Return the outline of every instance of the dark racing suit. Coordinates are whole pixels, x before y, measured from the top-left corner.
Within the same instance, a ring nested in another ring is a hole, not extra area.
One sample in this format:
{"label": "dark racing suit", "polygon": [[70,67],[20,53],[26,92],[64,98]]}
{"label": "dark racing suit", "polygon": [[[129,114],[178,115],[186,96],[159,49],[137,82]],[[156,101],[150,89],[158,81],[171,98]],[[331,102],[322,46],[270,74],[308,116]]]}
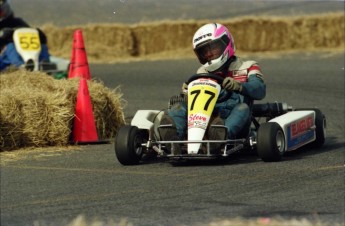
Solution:
{"label": "dark racing suit", "polygon": [[[263,75],[258,64],[254,61],[244,61],[236,56],[235,60],[230,63],[230,66],[221,73],[214,73],[224,77],[229,76],[242,83],[242,92],[232,92],[230,97],[225,101],[221,103],[217,103],[213,112],[213,115],[218,115],[223,119],[228,131],[228,138],[233,139],[242,137],[248,135],[251,119],[251,107],[254,100],[260,100],[264,98],[266,94],[266,86],[263,80]],[[176,125],[177,132],[180,139],[184,139],[187,127],[187,106],[185,102],[181,102],[172,106],[168,111],[168,115],[172,118]],[[197,74],[203,73],[207,73],[204,67],[200,67],[197,71]],[[221,91],[220,95],[224,95],[221,93],[226,91]]]}
{"label": "dark racing suit", "polygon": [[29,27],[29,26],[23,19],[14,17],[12,13],[8,18],[5,19],[0,21],[0,50],[1,50],[8,44],[13,41],[12,38],[12,36],[14,28]]}

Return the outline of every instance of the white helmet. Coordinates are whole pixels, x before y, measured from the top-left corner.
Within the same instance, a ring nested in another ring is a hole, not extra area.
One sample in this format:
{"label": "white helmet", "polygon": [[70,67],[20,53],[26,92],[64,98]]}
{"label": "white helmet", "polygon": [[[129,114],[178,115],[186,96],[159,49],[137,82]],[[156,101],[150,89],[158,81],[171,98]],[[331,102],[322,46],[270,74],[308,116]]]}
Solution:
{"label": "white helmet", "polygon": [[194,51],[198,58],[200,62],[205,68],[207,71],[212,72],[219,70],[227,61],[231,57],[235,54],[235,49],[234,40],[231,34],[225,26],[217,23],[211,23],[203,26],[197,30],[193,37],[193,47]]}

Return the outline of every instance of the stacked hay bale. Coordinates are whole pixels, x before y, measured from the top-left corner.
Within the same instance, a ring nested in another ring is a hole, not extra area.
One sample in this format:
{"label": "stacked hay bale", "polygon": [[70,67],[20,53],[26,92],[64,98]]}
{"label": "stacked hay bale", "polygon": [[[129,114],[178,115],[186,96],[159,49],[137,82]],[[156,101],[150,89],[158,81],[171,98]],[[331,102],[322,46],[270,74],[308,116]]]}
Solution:
{"label": "stacked hay bale", "polygon": [[[40,72],[30,72],[23,70],[11,71],[0,75],[0,151],[17,149],[23,147],[30,147],[34,146],[39,147],[47,146],[66,145],[70,143],[71,132],[73,123],[75,107],[79,82],[79,78],[67,80],[56,80],[44,73]],[[118,88],[114,90],[107,89],[101,82],[90,80],[88,84],[98,135],[100,140],[110,139],[115,136],[119,127],[125,123],[123,111],[123,106],[124,102]]]}
{"label": "stacked hay bale", "polygon": [[108,24],[92,25],[90,24],[84,27],[74,26],[60,28],[50,25],[43,26],[42,28],[47,36],[49,49],[52,55],[63,57],[69,59],[71,56],[71,49],[73,45],[73,35],[75,30],[82,29],[86,48],[89,62],[104,62],[104,58],[111,62],[113,59],[129,57],[136,54],[136,50],[132,32],[127,26],[118,24]]}
{"label": "stacked hay bale", "polygon": [[166,56],[189,57],[194,57],[192,46],[192,38],[196,30],[201,26],[207,23],[214,22],[218,22],[227,26],[234,35],[237,50],[249,52],[282,51],[288,51],[295,50],[302,51],[320,49],[344,49],[345,26],[344,19],[344,13],[327,13],[321,14],[302,16],[287,17],[282,16],[278,17],[267,16],[253,17],[241,17],[230,19],[225,19],[214,21],[207,20],[165,21],[146,23],[133,24],[129,26],[124,24],[91,24],[80,27],[75,26],[58,28],[51,25],[47,25],[42,27],[47,35],[50,52],[54,55],[69,58],[72,45],[73,30],[82,29],[85,36],[89,62],[114,62],[117,60],[144,58],[148,56],[156,56],[161,53],[160,60]]}

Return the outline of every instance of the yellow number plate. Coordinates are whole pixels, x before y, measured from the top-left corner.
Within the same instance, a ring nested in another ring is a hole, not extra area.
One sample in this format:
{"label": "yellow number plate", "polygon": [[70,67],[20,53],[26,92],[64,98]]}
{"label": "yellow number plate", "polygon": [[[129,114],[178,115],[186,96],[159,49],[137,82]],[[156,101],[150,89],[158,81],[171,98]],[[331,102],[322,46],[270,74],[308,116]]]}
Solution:
{"label": "yellow number plate", "polygon": [[200,82],[200,84],[196,84],[191,87],[189,87],[188,92],[188,105],[189,115],[192,114],[201,114],[199,113],[206,115],[211,116],[213,110],[217,100],[219,94],[219,90],[215,87],[211,85],[210,86],[209,80],[205,80],[204,82]]}
{"label": "yellow number plate", "polygon": [[38,33],[26,33],[22,32],[24,33],[18,33],[20,48],[26,51],[40,51],[41,47],[40,41]]}

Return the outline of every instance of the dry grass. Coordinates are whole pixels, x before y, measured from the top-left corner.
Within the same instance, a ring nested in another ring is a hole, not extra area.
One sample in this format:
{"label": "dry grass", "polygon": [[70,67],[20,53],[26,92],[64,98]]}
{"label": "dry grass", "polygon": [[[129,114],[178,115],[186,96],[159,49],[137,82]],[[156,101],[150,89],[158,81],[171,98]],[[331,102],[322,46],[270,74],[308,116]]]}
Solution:
{"label": "dry grass", "polygon": [[[1,95],[0,102],[0,151],[17,149],[24,147],[59,146],[69,144],[74,116],[75,106],[79,82],[79,79],[63,80],[56,80],[44,73],[40,72],[30,72],[23,70],[18,70],[0,74]],[[100,140],[108,139],[114,137],[118,129],[124,122],[123,108],[124,102],[121,94],[118,88],[114,90],[110,90],[101,83],[96,81],[90,80],[88,83],[98,136]]]}
{"label": "dry grass", "polygon": [[[118,24],[98,24],[86,25],[82,27],[78,26],[72,26],[60,28],[52,25],[46,25],[42,27],[48,37],[50,50],[53,55],[70,58],[74,30],[79,29],[83,30],[85,45],[87,50],[89,62],[100,63],[109,63],[141,58],[177,58],[193,56],[191,40],[195,31],[205,23],[214,22],[205,20],[200,21],[188,20],[184,21],[166,21],[146,23],[142,23],[130,25]],[[329,13],[316,15],[289,17],[243,17],[234,19],[222,20],[217,21],[227,26],[233,34],[236,42],[237,49],[241,51],[251,52],[281,51],[327,49],[340,49],[344,51],[345,44],[344,42],[345,36],[344,13]]]}
{"label": "dry grass", "polygon": [[0,167],[8,165],[18,161],[25,160],[35,160],[46,159],[52,156],[59,156],[63,154],[69,153],[73,153],[73,151],[78,151],[82,150],[82,146],[72,145],[68,146],[35,147],[26,147],[19,149],[15,151],[6,151],[0,152]]}
{"label": "dry grass", "polygon": [[[209,223],[201,223],[189,224],[196,226],[341,226],[341,224],[326,223],[316,220],[317,221],[312,221],[305,219],[296,219],[286,220],[278,218],[272,218],[266,217],[264,218],[251,219],[251,220],[239,218],[219,220],[215,220]],[[79,215],[72,221],[67,225],[70,226],[129,226],[133,226],[136,224],[133,224],[125,218],[121,219],[122,220],[116,221],[111,219],[105,222],[104,221],[96,220],[88,221],[83,215]],[[183,226],[187,224],[182,223],[178,226]]]}

